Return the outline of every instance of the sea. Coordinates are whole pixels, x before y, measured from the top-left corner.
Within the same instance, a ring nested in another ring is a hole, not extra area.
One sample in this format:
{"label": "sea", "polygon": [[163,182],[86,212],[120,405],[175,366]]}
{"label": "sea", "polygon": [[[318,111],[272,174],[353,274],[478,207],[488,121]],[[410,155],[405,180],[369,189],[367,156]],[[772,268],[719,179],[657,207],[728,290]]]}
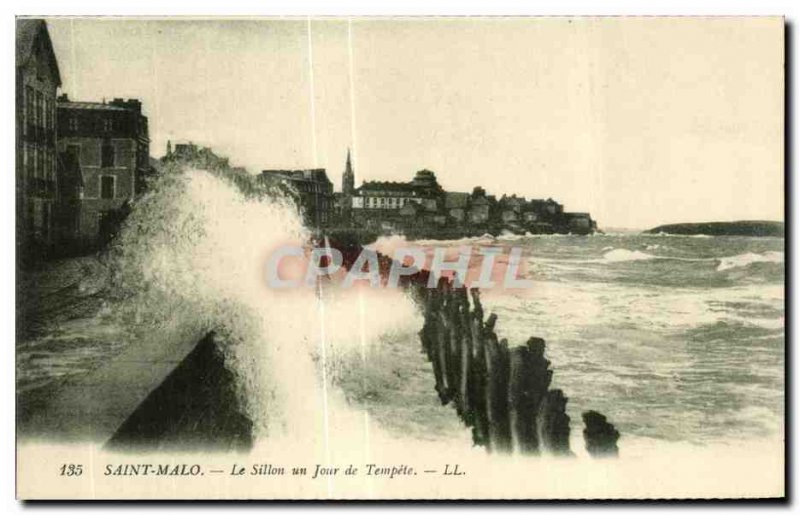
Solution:
{"label": "sea", "polygon": [[[196,171],[163,179],[136,205],[119,239],[107,254],[58,262],[30,277],[21,302],[31,304],[30,328],[17,339],[17,391],[27,391],[87,373],[137,345],[142,335],[164,331],[163,346],[194,329],[218,331],[225,340],[226,362],[237,378],[246,410],[260,439],[294,439],[305,444],[315,437],[324,449],[336,444],[332,420],[354,419],[338,427],[351,438],[355,427],[364,428],[364,442],[377,435],[468,449],[471,437],[450,406],[442,406],[435,393],[432,370],[420,348],[421,315],[413,300],[402,291],[363,287],[340,291],[335,284],[281,292],[269,290],[262,271],[270,250],[283,243],[307,241],[308,234],[293,207],[286,202],[245,197],[231,184],[206,172]],[[784,435],[785,369],[785,267],[783,238],[655,235],[621,231],[584,236],[558,235],[503,235],[448,241],[407,241],[400,235],[382,238],[373,245],[380,250],[399,245],[523,249],[522,275],[533,282],[528,289],[482,291],[484,309],[499,316],[495,331],[512,345],[522,345],[531,336],[543,337],[553,373],[552,387],[565,391],[576,453],[581,446],[581,412],[592,409],[602,412],[619,429],[621,455],[647,447],[725,445],[727,449],[758,441],[782,442]]]}
{"label": "sea", "polygon": [[775,436],[783,431],[785,315],[784,304],[784,239],[775,238],[650,235],[633,231],[589,236],[502,236],[473,243],[500,247],[504,251],[513,246],[522,248],[528,265],[523,276],[533,281],[530,289],[484,292],[484,307],[498,315],[497,333],[511,344],[522,344],[531,336],[544,337],[554,373],[553,387],[561,388],[570,398],[569,411],[573,421],[580,420],[579,412],[592,408],[608,414],[624,434],[669,441],[703,443]]}

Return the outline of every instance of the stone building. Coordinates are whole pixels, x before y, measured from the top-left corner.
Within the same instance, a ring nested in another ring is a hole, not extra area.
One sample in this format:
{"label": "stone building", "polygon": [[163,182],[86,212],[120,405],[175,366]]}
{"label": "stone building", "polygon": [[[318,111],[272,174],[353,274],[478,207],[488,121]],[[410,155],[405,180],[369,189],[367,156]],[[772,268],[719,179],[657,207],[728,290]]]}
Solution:
{"label": "stone building", "polygon": [[333,220],[334,208],[333,184],[328,177],[325,169],[320,168],[316,169],[290,170],[263,170],[259,178],[266,185],[283,185],[289,194],[293,196],[307,224],[317,228],[328,226]]}
{"label": "stone building", "polygon": [[486,193],[484,189],[480,187],[475,187],[471,195],[469,201],[469,209],[467,213],[467,219],[470,224],[486,224],[490,218],[490,211],[491,205],[490,198]]}
{"label": "stone building", "polygon": [[466,214],[469,207],[470,194],[465,192],[445,192],[444,206],[448,216],[456,223],[463,223],[466,218]]}
{"label": "stone building", "polygon": [[596,229],[596,222],[591,218],[590,213],[568,212],[563,214],[567,230],[573,234],[588,234],[594,232]]}
{"label": "stone building", "polygon": [[411,182],[370,181],[364,182],[355,192],[352,206],[354,210],[398,210],[410,202],[419,203],[427,212],[436,211],[441,203],[444,193],[433,172],[426,170],[420,170]]}
{"label": "stone building", "polygon": [[67,253],[77,250],[81,247],[79,238],[77,236],[79,227],[82,198],[84,187],[83,177],[78,155],[70,152],[58,152],[58,191],[54,227],[60,250]]}
{"label": "stone building", "polygon": [[147,118],[143,115],[140,101],[133,99],[125,100],[117,98],[109,102],[74,102],[63,95],[59,98],[57,107],[58,149],[62,156],[65,171],[77,166],[81,185],[80,200],[77,209],[68,209],[70,199],[65,199],[61,223],[63,240],[90,247],[104,244],[112,237],[135,195],[144,189],[147,177],[153,169],[150,165],[148,123]]}
{"label": "stone building", "polygon": [[16,27],[16,223],[18,255],[23,259],[31,253],[40,254],[53,248],[55,240],[53,219],[57,197],[56,104],[57,89],[62,85],[59,68],[45,21],[40,19],[18,19]]}
{"label": "stone building", "polygon": [[366,181],[357,190],[353,200],[353,209],[360,210],[400,210],[406,203],[413,202],[422,205],[423,199],[419,192],[409,183],[382,181]]}
{"label": "stone building", "polygon": [[545,200],[541,199],[533,199],[529,201],[530,210],[536,213],[540,219],[550,220],[558,217],[563,214],[563,205],[550,198]]}

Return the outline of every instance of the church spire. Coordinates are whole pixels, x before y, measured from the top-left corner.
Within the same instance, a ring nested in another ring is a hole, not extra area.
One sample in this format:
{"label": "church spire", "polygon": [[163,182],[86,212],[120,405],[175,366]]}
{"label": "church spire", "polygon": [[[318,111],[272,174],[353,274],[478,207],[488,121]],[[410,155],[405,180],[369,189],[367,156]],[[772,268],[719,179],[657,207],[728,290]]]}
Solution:
{"label": "church spire", "polygon": [[354,192],[354,174],[351,161],[351,153],[349,147],[348,149],[345,170],[342,177],[342,192],[346,195],[352,195]]}

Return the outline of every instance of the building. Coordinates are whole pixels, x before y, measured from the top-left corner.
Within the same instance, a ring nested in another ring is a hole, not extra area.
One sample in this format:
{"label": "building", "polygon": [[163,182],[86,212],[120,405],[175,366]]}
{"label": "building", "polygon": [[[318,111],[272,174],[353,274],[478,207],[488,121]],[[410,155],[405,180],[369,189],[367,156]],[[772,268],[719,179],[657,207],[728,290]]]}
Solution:
{"label": "building", "polygon": [[53,220],[57,195],[57,153],[56,98],[61,79],[58,64],[45,21],[40,19],[18,19],[16,26],[16,210],[17,252],[24,259],[31,253],[39,254],[51,249],[54,243]]}
{"label": "building", "polygon": [[449,217],[456,223],[463,223],[466,217],[466,214],[469,207],[470,194],[465,192],[446,192],[444,201],[445,209]]}
{"label": "building", "polygon": [[483,188],[479,187],[475,187],[469,199],[469,209],[467,213],[467,219],[470,224],[485,224],[489,221],[490,215],[490,200]]}
{"label": "building", "polygon": [[428,170],[419,170],[411,181],[405,182],[377,181],[367,181],[355,190],[352,200],[352,224],[357,227],[386,232],[403,232],[409,228],[438,223],[444,218],[438,212],[444,205],[444,191],[438,183],[434,173]]}
{"label": "building", "polygon": [[64,211],[71,213],[72,219],[62,221],[63,232],[60,237],[66,242],[76,242],[80,245],[90,247],[104,244],[114,235],[133,197],[144,190],[147,178],[153,169],[150,164],[148,122],[143,114],[140,101],[133,99],[125,100],[117,98],[109,102],[82,102],[70,101],[65,94],[58,98],[57,110],[58,150],[63,156],[64,169],[78,167],[82,186],[79,209]]}
{"label": "building", "polygon": [[355,192],[352,206],[354,210],[398,210],[410,202],[418,203],[426,210],[430,212],[437,210],[444,195],[444,191],[438,183],[434,173],[428,170],[420,170],[411,182],[370,181],[364,182]]}
{"label": "building", "polygon": [[334,193],[324,169],[300,170],[264,170],[260,176],[261,183],[280,186],[287,195],[294,197],[305,217],[306,223],[316,227],[353,229],[357,231],[377,232],[386,234],[399,233],[411,237],[437,237],[454,238],[466,235],[499,234],[507,230],[517,234],[534,233],[560,233],[587,234],[596,230],[596,224],[587,213],[564,213],[562,205],[550,198],[529,200],[515,194],[502,196],[499,200],[480,186],[476,186],[471,193],[445,191],[438,182],[435,173],[427,169],[419,170],[409,182],[383,181],[363,181],[360,187],[354,188],[355,176],[349,149],[341,181],[343,191]]}
{"label": "building", "polygon": [[205,147],[199,146],[191,142],[186,142],[176,143],[173,151],[172,142],[168,140],[166,153],[163,159],[165,162],[174,161],[182,161],[206,170],[217,169],[228,169],[235,170],[230,166],[230,162],[227,157],[219,156],[209,147]]}
{"label": "building", "polygon": [[423,199],[419,192],[409,183],[400,182],[378,181],[369,181],[364,183],[357,190],[352,205],[353,209],[364,210],[400,210],[406,203],[413,202],[422,205]]}
{"label": "building", "polygon": [[59,152],[58,157],[58,192],[54,225],[54,229],[60,244],[64,251],[70,252],[80,247],[79,240],[75,235],[79,234],[82,197],[85,185],[78,155],[68,152]]}
{"label": "building", "polygon": [[290,170],[263,170],[259,179],[266,185],[280,185],[286,188],[287,193],[293,197],[307,224],[317,228],[328,226],[334,218],[334,203],[333,184],[329,179],[324,168],[316,169]]}
{"label": "building", "polygon": [[574,234],[588,234],[594,232],[596,229],[596,222],[593,221],[589,213],[568,212],[563,215],[565,224],[568,231]]}
{"label": "building", "polygon": [[529,202],[530,210],[536,213],[540,219],[551,220],[560,217],[563,213],[563,205],[550,198],[545,200],[541,199],[533,199]]}
{"label": "building", "polygon": [[410,184],[424,197],[436,197],[440,196],[445,192],[439,184],[433,171],[424,169],[417,172]]}

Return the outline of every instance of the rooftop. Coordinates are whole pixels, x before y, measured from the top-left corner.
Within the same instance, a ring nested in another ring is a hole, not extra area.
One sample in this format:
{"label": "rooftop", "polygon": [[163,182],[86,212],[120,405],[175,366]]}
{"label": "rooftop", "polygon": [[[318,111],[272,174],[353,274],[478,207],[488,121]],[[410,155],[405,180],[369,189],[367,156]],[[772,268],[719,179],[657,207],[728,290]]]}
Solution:
{"label": "rooftop", "polygon": [[274,169],[262,170],[261,175],[265,177],[274,176],[279,176],[286,179],[299,181],[310,180],[321,182],[330,182],[328,177],[324,168],[316,168],[312,169]]}
{"label": "rooftop", "polygon": [[133,98],[126,99],[120,98],[114,98],[106,103],[105,99],[101,102],[83,101],[71,101],[65,93],[57,97],[58,107],[69,109],[94,110],[133,112],[141,114],[142,108],[142,104],[140,100]]}
{"label": "rooftop", "polygon": [[454,208],[465,208],[467,205],[470,197],[470,193],[458,192],[445,192],[445,207],[449,209]]}
{"label": "rooftop", "polygon": [[416,191],[416,186],[407,182],[383,181],[366,181],[357,189],[372,190],[404,191]]}
{"label": "rooftop", "polygon": [[52,45],[46,23],[43,19],[33,18],[18,18],[16,22],[16,67],[25,66],[33,55],[37,38],[41,35],[46,39],[40,40],[44,47],[49,63],[53,70],[58,87],[61,85],[60,73],[57,60]]}
{"label": "rooftop", "polygon": [[58,100],[58,108],[73,109],[104,110],[115,111],[128,111],[129,109],[106,103],[77,101],[79,102],[71,101]]}

